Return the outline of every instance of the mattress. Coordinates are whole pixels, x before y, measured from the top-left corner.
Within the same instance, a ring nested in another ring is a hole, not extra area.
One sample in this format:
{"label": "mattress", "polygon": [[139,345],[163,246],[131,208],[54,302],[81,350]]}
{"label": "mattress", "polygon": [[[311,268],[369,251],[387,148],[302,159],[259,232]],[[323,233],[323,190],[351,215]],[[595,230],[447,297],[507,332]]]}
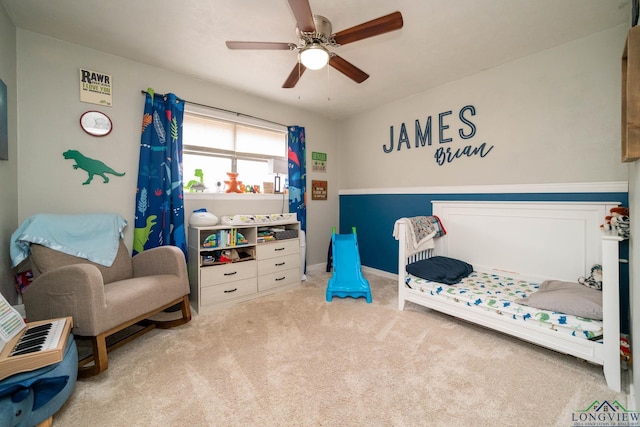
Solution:
{"label": "mattress", "polygon": [[491,312],[507,320],[537,324],[539,326],[551,329],[560,333],[588,339],[595,339],[603,334],[603,321],[573,316],[558,312],[549,311],[514,303],[516,299],[525,297],[538,290],[539,284],[511,277],[498,275],[486,272],[474,271],[456,285],[448,285],[419,278],[411,275],[407,275],[406,284],[409,288],[451,301]]}

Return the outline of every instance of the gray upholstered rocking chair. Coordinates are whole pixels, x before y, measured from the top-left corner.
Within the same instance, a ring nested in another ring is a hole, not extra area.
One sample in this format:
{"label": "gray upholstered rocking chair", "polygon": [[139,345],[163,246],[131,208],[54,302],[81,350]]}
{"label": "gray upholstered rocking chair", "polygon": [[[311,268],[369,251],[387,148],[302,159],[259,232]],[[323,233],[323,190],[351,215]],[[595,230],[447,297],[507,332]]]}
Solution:
{"label": "gray upholstered rocking chair", "polygon": [[[131,258],[125,245],[121,241],[115,261],[108,267],[36,244],[31,245],[31,265],[34,278],[23,296],[28,321],[34,321],[69,316],[73,317],[73,332],[76,338],[89,338],[92,343],[92,354],[79,360],[79,377],[90,377],[108,369],[107,353],[156,327],[169,328],[189,322],[191,318],[189,299],[189,287],[184,256],[179,247],[165,246],[147,250]],[[165,321],[154,321],[147,319],[179,303],[181,317]],[[141,325],[142,329],[119,341],[108,345],[107,338],[135,324]]]}

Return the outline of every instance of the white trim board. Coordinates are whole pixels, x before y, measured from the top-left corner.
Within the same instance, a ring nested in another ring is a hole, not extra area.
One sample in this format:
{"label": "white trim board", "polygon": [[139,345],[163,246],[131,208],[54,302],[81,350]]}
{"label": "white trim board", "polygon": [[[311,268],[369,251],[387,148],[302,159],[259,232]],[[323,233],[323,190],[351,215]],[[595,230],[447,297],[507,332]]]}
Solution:
{"label": "white trim board", "polygon": [[627,181],[615,181],[612,182],[557,183],[539,184],[510,184],[488,185],[450,186],[413,187],[389,188],[344,189],[339,191],[339,195],[384,194],[482,194],[486,193],[491,194],[506,194],[513,193],[517,194],[528,193],[599,193],[628,192],[629,185]]}

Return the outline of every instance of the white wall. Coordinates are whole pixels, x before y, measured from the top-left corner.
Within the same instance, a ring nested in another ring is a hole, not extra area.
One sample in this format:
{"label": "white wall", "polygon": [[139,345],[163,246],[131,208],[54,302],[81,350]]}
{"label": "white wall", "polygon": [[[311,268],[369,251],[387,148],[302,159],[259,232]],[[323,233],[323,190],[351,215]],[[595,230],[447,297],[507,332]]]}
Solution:
{"label": "white wall", "polygon": [[[341,189],[378,188],[437,185],[503,184],[572,182],[627,181],[627,165],[620,163],[620,62],[627,26],[620,26],[552,49],[547,50],[436,88],[362,114],[345,122],[342,129],[342,157],[350,160],[342,163]],[[477,156],[460,158],[439,167],[433,157],[438,147],[450,147],[452,151],[467,145],[478,146],[483,143],[494,147],[485,158]],[[431,147],[414,148],[414,120],[419,120],[423,128],[428,116],[432,116],[433,143]],[[458,110],[467,105],[474,105],[476,116],[466,115],[477,126],[475,137],[464,140],[457,134],[459,126],[468,134],[470,129],[457,119]],[[438,114],[447,111],[454,112],[444,120],[450,127],[443,136],[454,138],[449,144],[438,144]],[[396,150],[401,123],[406,125],[412,148]],[[395,134],[394,152],[386,154],[382,147],[390,147],[390,129],[393,125]]]}
{"label": "white wall", "polygon": [[[311,151],[328,152],[338,171],[337,132],[331,121],[298,109],[278,104],[220,86],[129,60],[19,29],[17,33],[18,80],[19,100],[18,104],[20,141],[18,166],[18,215],[20,221],[33,214],[44,212],[65,213],[116,212],[129,221],[124,242],[131,248],[141,125],[144,100],[141,91],[151,87],[158,93],[172,92],[185,100],[235,111],[280,123],[301,125],[306,128],[308,164]],[[338,196],[335,190],[327,202],[312,202],[308,196],[308,262],[312,264],[326,261],[326,250],[331,228],[338,220]],[[113,86],[113,108],[79,102],[79,71],[81,67],[111,75]],[[88,175],[84,171],[72,169],[73,161],[63,159],[62,153],[68,149],[75,149],[92,158],[100,160],[117,171],[127,173],[124,177],[113,177],[107,185],[97,176],[90,185],[81,185]],[[106,137],[98,138],[89,136],[82,131],[78,123],[81,113],[93,109],[107,113],[113,121],[113,131]],[[262,213],[272,213],[273,204],[266,204]],[[329,171],[325,178],[338,184]]]}
{"label": "white wall", "polygon": [[7,86],[7,101],[9,149],[9,160],[0,160],[0,259],[4,260],[0,264],[0,293],[14,305],[17,301],[17,295],[14,289],[13,271],[10,267],[9,258],[9,243],[11,234],[17,226],[18,198],[17,183],[17,153],[16,104],[17,100],[16,91],[16,30],[6,13],[3,7],[0,7],[0,60],[0,77]]}

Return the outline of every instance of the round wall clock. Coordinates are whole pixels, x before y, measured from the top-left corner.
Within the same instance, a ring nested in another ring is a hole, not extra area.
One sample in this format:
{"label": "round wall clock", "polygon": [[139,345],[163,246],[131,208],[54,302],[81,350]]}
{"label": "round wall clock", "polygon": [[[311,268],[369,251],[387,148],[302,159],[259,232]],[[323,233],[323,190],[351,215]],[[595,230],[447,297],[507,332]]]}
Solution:
{"label": "round wall clock", "polygon": [[90,135],[100,137],[108,135],[112,129],[112,123],[110,118],[104,113],[97,111],[86,111],[80,118],[80,124],[83,130]]}

